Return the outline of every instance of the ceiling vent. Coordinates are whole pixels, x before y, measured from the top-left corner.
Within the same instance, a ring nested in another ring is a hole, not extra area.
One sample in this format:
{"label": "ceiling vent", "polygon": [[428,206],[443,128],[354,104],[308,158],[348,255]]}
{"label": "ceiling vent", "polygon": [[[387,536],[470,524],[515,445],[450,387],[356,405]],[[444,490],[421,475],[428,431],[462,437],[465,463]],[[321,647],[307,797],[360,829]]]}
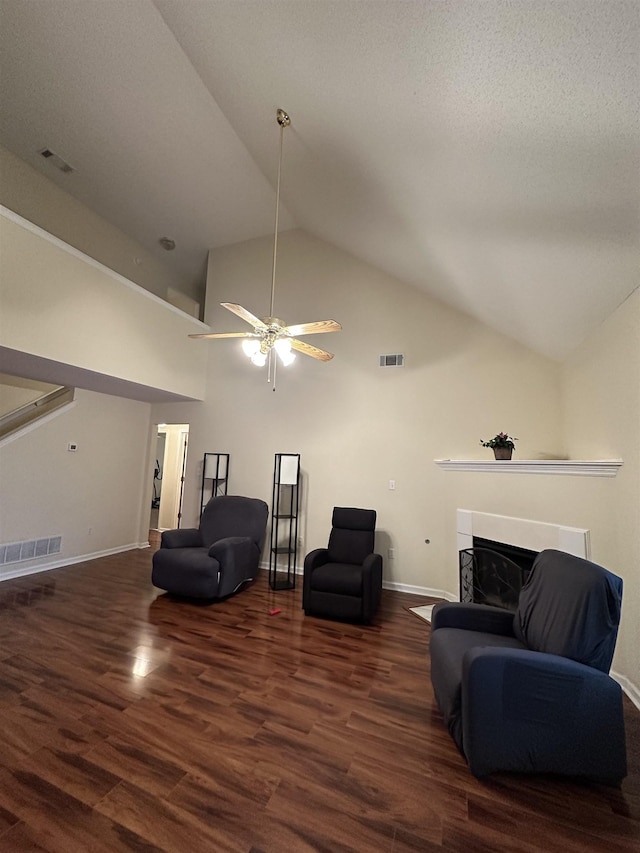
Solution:
{"label": "ceiling vent", "polygon": [[387,354],[379,356],[379,367],[404,367],[404,354],[399,353],[397,354]]}
{"label": "ceiling vent", "polygon": [[70,165],[54,152],[47,148],[45,148],[39,152],[41,156],[47,160],[58,169],[64,173],[71,173],[75,170]]}

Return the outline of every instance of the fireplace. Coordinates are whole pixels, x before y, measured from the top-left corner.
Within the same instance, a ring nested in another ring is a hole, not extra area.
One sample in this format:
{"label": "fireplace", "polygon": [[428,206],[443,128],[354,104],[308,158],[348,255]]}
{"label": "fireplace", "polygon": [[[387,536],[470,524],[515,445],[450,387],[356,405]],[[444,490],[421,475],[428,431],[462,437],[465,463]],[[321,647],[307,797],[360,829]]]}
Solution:
{"label": "fireplace", "polygon": [[515,610],[520,590],[527,577],[537,553],[549,547],[589,559],[590,555],[590,541],[589,530],[564,526],[551,523],[457,509],[457,538],[460,585],[460,600],[491,604],[510,610]]}
{"label": "fireplace", "polygon": [[487,604],[513,611],[517,608],[520,591],[527,579],[537,555],[536,551],[474,536],[472,548],[459,551],[459,579],[460,601],[465,602]]}

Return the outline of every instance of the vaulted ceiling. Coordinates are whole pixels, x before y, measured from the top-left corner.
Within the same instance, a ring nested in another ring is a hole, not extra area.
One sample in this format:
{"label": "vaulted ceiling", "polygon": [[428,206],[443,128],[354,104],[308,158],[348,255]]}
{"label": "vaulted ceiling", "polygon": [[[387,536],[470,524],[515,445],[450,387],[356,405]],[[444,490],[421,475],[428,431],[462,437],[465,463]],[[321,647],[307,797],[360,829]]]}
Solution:
{"label": "vaulted ceiling", "polygon": [[[207,249],[272,233],[278,144],[277,106],[286,109],[293,121],[285,136],[281,228],[301,227],[553,358],[562,358],[638,287],[640,254],[639,179],[640,7],[636,0],[483,0],[107,0],[1,0],[2,91],[0,142],[174,268],[177,287],[190,291],[202,284]],[[39,155],[44,147],[54,151],[76,170],[65,175]],[[165,235],[176,241],[176,250],[167,254],[157,243]]]}

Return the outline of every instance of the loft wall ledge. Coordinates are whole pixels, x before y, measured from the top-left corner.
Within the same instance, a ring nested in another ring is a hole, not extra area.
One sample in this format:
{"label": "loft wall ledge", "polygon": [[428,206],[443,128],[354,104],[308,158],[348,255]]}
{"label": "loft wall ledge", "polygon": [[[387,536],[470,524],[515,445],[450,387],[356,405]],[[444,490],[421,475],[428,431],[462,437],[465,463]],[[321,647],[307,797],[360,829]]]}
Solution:
{"label": "loft wall ledge", "polygon": [[557,459],[525,460],[470,460],[436,459],[434,463],[444,470],[450,471],[521,474],[575,475],[580,476],[615,477],[623,463],[623,459],[599,460],[561,460]]}
{"label": "loft wall ledge", "polygon": [[[182,399],[203,400],[206,392],[208,348],[189,340],[189,334],[201,332],[209,327],[0,205],[0,239],[2,243],[2,275],[0,279],[0,303],[2,307],[0,347],[18,365],[16,375],[149,401],[149,393],[157,399]],[[36,365],[48,368],[46,374],[26,372]]]}
{"label": "loft wall ledge", "polygon": [[0,217],[16,224],[53,245],[61,249],[69,255],[78,259],[109,277],[115,281],[129,288],[142,297],[158,304],[165,310],[182,317],[188,317],[193,324],[195,332],[207,332],[211,330],[207,324],[133,281],[118,273],[94,258],[64,241],[1,204],[0,205]]}

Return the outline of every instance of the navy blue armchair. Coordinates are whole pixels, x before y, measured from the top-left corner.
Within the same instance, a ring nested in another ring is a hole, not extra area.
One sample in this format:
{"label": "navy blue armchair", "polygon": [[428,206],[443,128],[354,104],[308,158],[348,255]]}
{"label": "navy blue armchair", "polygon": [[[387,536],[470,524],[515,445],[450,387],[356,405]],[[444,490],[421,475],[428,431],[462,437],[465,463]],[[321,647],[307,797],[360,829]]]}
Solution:
{"label": "navy blue armchair", "polygon": [[160,549],[153,555],[152,584],[173,594],[193,598],[213,599],[225,597],[236,591],[247,581],[253,580],[258,572],[261,549],[264,542],[268,512],[267,504],[262,500],[239,496],[218,496],[210,499],[203,512],[199,527],[163,531]]}
{"label": "navy blue armchair", "polygon": [[440,602],[433,608],[430,644],[431,678],[437,703],[453,738],[475,776],[480,777],[496,771],[563,774],[617,786],[627,774],[625,737],[621,687],[608,675],[615,647],[621,611],[622,580],[597,564],[562,552],[547,549],[538,555],[528,579],[522,589],[515,614],[489,605]]}

